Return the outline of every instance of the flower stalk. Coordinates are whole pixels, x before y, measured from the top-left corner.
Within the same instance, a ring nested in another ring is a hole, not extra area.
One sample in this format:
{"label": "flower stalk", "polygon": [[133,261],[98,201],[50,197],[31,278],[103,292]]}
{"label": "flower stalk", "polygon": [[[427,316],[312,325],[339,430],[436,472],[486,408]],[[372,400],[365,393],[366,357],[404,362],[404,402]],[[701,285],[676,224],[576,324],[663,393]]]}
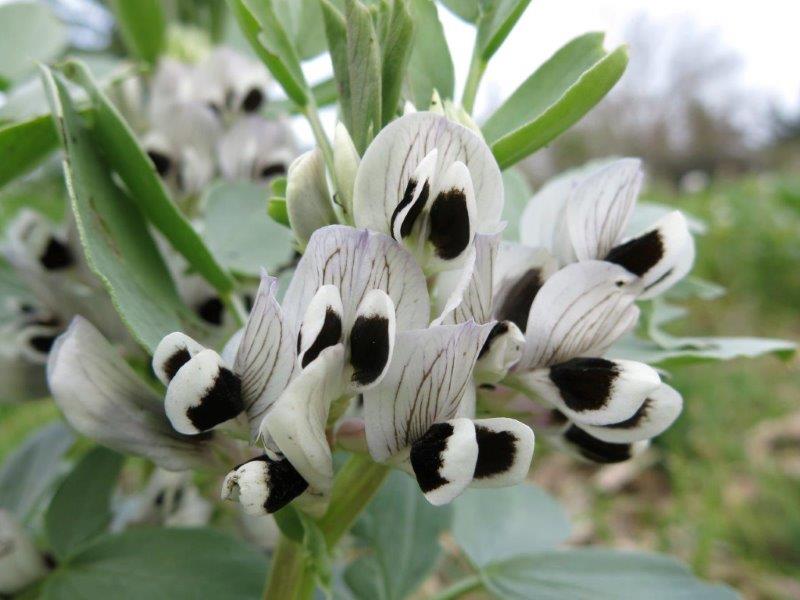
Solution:
{"label": "flower stalk", "polygon": [[461,104],[465,111],[471,115],[473,111],[475,100],[479,86],[487,65],[487,63],[480,55],[476,47],[472,55],[467,78],[463,91]]}

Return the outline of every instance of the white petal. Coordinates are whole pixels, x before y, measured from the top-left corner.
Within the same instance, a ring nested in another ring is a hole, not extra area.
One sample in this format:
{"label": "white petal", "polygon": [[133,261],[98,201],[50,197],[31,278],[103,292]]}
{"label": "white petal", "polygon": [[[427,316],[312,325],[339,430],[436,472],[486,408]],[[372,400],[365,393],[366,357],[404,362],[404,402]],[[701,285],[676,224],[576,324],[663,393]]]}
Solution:
{"label": "white petal", "polygon": [[168,385],[179,369],[194,356],[206,348],[190,337],[181,332],[173,332],[164,337],[153,352],[152,367],[154,372],[158,378],[164,385]]}
{"label": "white petal", "polygon": [[358,226],[388,233],[391,216],[402,198],[412,174],[424,157],[434,149],[438,149],[437,173],[456,161],[463,161],[470,172],[476,199],[478,231],[482,233],[493,233],[499,220],[503,204],[503,191],[500,171],[490,149],[482,139],[472,131],[441,116],[428,112],[418,112],[404,116],[389,124],[378,134],[365,153],[356,177],[354,203],[355,218]]}
{"label": "white petal", "polygon": [[640,160],[628,158],[616,161],[588,175],[573,191],[567,203],[567,219],[570,238],[577,260],[596,260],[603,259],[613,247],[620,241],[632,213],[642,183],[643,175]]}
{"label": "white petal", "polygon": [[198,353],[179,368],[169,384],[165,399],[166,414],[176,431],[188,435],[193,435],[211,430],[218,425],[239,415],[244,408],[241,392],[241,382],[238,376],[224,365],[220,356],[214,350],[206,349]]}
{"label": "white petal", "polygon": [[649,444],[648,440],[629,444],[620,444],[605,442],[594,437],[573,423],[561,435],[554,439],[557,445],[577,457],[594,463],[609,464],[623,462],[642,452]]}
{"label": "white petal", "polygon": [[346,128],[341,122],[337,122],[334,134],[333,147],[333,159],[337,188],[342,197],[340,201],[351,223],[353,215],[353,196],[356,176],[360,162],[360,157]]}
{"label": "white petal", "polygon": [[378,384],[385,374],[391,361],[396,333],[396,320],[394,306],[391,299],[384,291],[376,289],[368,292],[357,309],[355,321],[349,334],[350,364],[353,372],[349,378],[351,390],[357,392],[373,387]]}
{"label": "white petal", "polygon": [[422,221],[418,218],[428,206],[432,197],[432,180],[435,174],[438,155],[438,150],[434,148],[431,152],[426,155],[415,169],[406,185],[403,195],[392,213],[389,225],[389,232],[394,239],[399,241],[411,235],[415,227]]}
{"label": "white petal", "polygon": [[322,285],[328,284],[336,286],[340,290],[344,311],[343,325],[345,332],[351,328],[356,309],[368,291],[372,289],[380,289],[386,292],[394,303],[398,330],[425,327],[429,320],[429,306],[427,286],[424,275],[412,256],[399,244],[387,236],[369,231],[334,225],[319,230],[313,234],[305,253],[299,263],[282,303],[284,312],[290,323],[299,324],[313,296]]}
{"label": "white petal", "polygon": [[533,456],[535,439],[534,432],[528,425],[510,418],[492,418],[474,420],[478,448],[478,456],[472,487],[502,487],[515,485],[524,481],[527,476]]}
{"label": "white petal", "polygon": [[31,362],[36,364],[43,365],[47,363],[48,356],[56,337],[62,333],[63,327],[58,321],[56,325],[43,325],[34,323],[23,327],[16,335],[15,343],[21,355]]}
{"label": "white petal", "polygon": [[337,222],[327,184],[325,166],[321,151],[317,147],[297,158],[289,168],[286,192],[287,209],[291,226],[294,233],[303,248],[313,234],[318,229]]}
{"label": "white petal", "polygon": [[25,270],[36,270],[46,272],[56,272],[63,271],[75,266],[76,258],[74,251],[68,244],[64,236],[57,232],[55,226],[38,213],[26,208],[13,220],[8,229],[5,254],[9,261],[16,269]]}
{"label": "white petal", "polygon": [[332,483],[333,474],[332,455],[326,435],[326,426],[331,402],[339,397],[342,391],[341,378],[344,355],[342,344],[325,350],[289,384],[279,400],[265,416],[261,426],[262,433],[269,436],[302,477],[317,491],[327,494]]}
{"label": "white petal", "polygon": [[437,276],[437,295],[448,298],[441,315],[433,324],[452,324],[466,322],[471,319],[478,323],[486,323],[491,319],[493,296],[493,281],[496,261],[501,234],[477,234],[474,241],[475,259],[460,270],[444,271]]}
{"label": "white petal", "polygon": [[532,248],[514,243],[504,242],[500,245],[493,276],[493,317],[499,320],[507,320],[512,322],[522,331],[526,331],[531,306],[536,296],[546,281],[557,269],[557,262],[545,248]]}
{"label": "white petal", "polygon": [[611,443],[630,443],[652,438],[660,434],[672,425],[679,415],[684,405],[680,394],[670,386],[662,384],[659,388],[649,394],[646,400],[633,416],[626,420],[602,427],[582,425],[584,430],[598,439]]}
{"label": "white petal", "polygon": [[250,425],[251,435],[255,437],[264,414],[276,401],[287,385],[295,367],[296,345],[293,333],[285,323],[282,311],[275,297],[277,286],[277,279],[262,273],[262,279],[236,353],[234,363],[234,372],[241,378],[241,387],[244,406]]}
{"label": "white petal", "polygon": [[342,302],[338,288],[332,285],[322,285],[312,298],[305,313],[298,336],[297,345],[298,358],[301,368],[306,368],[311,362],[317,358],[324,349],[333,346],[342,342],[343,336],[342,320],[343,316]]}
{"label": "white petal", "polygon": [[567,263],[574,259],[568,236],[565,217],[567,201],[574,189],[586,175],[579,170],[573,170],[563,174],[550,180],[536,192],[528,202],[520,219],[520,241],[526,246],[534,248],[543,248],[552,254],[556,256],[558,245],[558,240],[564,237],[569,248],[569,255],[564,257]]}
{"label": "white petal", "polygon": [[448,421],[435,423],[412,445],[409,460],[418,483],[426,498],[430,503],[437,506],[449,503],[462,492],[472,481],[478,457],[478,448],[474,423],[470,419],[457,418]]}
{"label": "white petal", "polygon": [[295,144],[288,126],[280,121],[272,121],[256,115],[240,118],[221,136],[216,148],[220,169],[225,178],[231,180],[263,181],[275,176],[285,175],[290,164],[296,155]]}
{"label": "white petal", "polygon": [[47,372],[48,380],[53,397],[68,422],[81,434],[121,452],[136,454],[147,457],[163,468],[170,470],[188,469],[208,463],[212,457],[207,440],[188,438],[177,433],[166,418],[163,400],[141,379],[92,325],[82,317],[76,317],[66,332],[56,342],[50,355]]}
{"label": "white petal", "polygon": [[620,265],[642,278],[643,291],[639,297],[649,299],[663,292],[685,276],[691,269],[695,256],[694,243],[686,219],[680,211],[674,211],[658,220],[653,228],[635,238],[613,248],[604,259]]}
{"label": "white petal", "polygon": [[36,581],[46,576],[48,570],[42,555],[36,548],[30,536],[7,510],[0,509],[0,594],[10,596],[22,590]]}
{"label": "white petal", "polygon": [[517,363],[522,355],[525,343],[525,337],[516,325],[510,321],[501,321],[495,323],[479,354],[475,367],[474,376],[476,382],[494,384],[500,382],[506,375],[511,367]]}
{"label": "white petal", "polygon": [[560,363],[575,357],[600,354],[634,325],[638,316],[638,309],[634,303],[636,296],[636,277],[621,267],[596,260],[571,264],[557,272],[546,281],[534,300],[529,314],[526,332],[526,350],[516,370]]}
{"label": "white petal", "polygon": [[371,455],[376,461],[384,462],[422,437],[434,423],[445,421],[455,416],[468,385],[472,385],[471,375],[477,356],[493,325],[476,326],[473,322],[461,325],[443,326],[398,333],[392,362],[386,375],[378,387],[364,392],[365,418],[367,425],[367,438]]}
{"label": "white petal", "polygon": [[464,163],[457,161],[452,163],[437,181],[436,187],[432,192],[429,212],[427,238],[433,248],[432,256],[428,261],[426,267],[430,273],[452,268],[460,263],[471,249],[477,225],[476,214],[475,195],[469,171]]}
{"label": "white petal", "polygon": [[272,459],[267,454],[246,462],[229,472],[222,483],[222,499],[238,500],[247,514],[262,515],[274,513],[303,493],[309,485],[285,458]]}
{"label": "white petal", "polygon": [[549,368],[534,371],[524,379],[541,397],[548,401],[579,425],[607,425],[630,419],[642,405],[647,397],[662,385],[656,371],[643,363],[626,360],[608,360],[600,358],[576,358]]}

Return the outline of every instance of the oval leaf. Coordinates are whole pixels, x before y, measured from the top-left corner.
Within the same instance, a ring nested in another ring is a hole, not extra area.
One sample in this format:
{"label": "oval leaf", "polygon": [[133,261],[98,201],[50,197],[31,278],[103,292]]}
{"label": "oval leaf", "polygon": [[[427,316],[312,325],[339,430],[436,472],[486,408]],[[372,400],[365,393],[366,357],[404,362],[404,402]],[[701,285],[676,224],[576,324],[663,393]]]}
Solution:
{"label": "oval leaf", "polygon": [[164,10],[164,3],[160,0],[110,0],[109,5],[116,17],[121,36],[130,53],[153,65],[166,46],[167,36],[167,20]]}

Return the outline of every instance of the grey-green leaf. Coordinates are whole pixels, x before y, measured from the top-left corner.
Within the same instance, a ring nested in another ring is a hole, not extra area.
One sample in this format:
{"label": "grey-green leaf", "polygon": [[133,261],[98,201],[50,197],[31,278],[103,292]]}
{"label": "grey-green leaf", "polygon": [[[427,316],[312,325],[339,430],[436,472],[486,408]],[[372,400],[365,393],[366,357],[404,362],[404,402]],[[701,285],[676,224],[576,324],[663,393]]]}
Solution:
{"label": "grey-green leaf", "polygon": [[522,554],[554,548],[566,540],[570,532],[569,522],[559,503],[539,488],[528,483],[512,487],[497,489],[470,489],[454,502],[455,513],[453,525],[453,534],[460,547],[476,566],[481,567]]}
{"label": "grey-green leaf", "polygon": [[152,352],[166,333],[183,329],[183,318],[189,318],[189,311],[180,300],[169,272],[148,230],[147,225],[136,204],[112,179],[111,172],[82,116],[77,113],[64,81],[42,66],[42,76],[65,153],[64,170],[72,208],[88,263],[107,289],[116,308],[136,339]]}
{"label": "grey-green leaf", "polygon": [[402,473],[394,471],[356,524],[353,532],[360,543],[365,546],[366,555],[347,567],[344,578],[356,598],[362,599],[401,600],[410,596],[434,568],[441,551],[438,539],[450,524],[452,512],[449,507],[434,507],[425,500],[414,480]]}
{"label": "grey-green leaf", "polygon": [[109,5],[115,15],[121,36],[130,53],[150,64],[154,64],[159,56],[165,49],[167,41],[167,18],[162,0],[109,0]]}
{"label": "grey-green leaf", "polygon": [[322,15],[318,0],[273,0],[274,9],[297,53],[301,60],[311,59],[325,51],[326,45]]}
{"label": "grey-green leaf", "polygon": [[248,182],[220,182],[208,190],[203,199],[204,211],[204,236],[210,248],[225,266],[233,271],[246,275],[258,276],[262,266],[270,273],[274,273],[291,259],[293,237],[291,231],[269,218],[264,209],[266,194],[264,187]]}
{"label": "grey-green leaf", "polygon": [[529,554],[493,564],[483,569],[481,576],[488,591],[500,598],[508,600],[560,600],[567,598],[594,600],[639,600],[643,598],[650,600],[731,600],[737,598],[736,592],[727,587],[709,584],[698,579],[682,564],[670,557],[651,554],[599,549],[576,549]]}
{"label": "grey-green leaf", "polygon": [[61,472],[62,465],[61,460],[64,454],[72,445],[74,436],[64,423],[56,422],[45,426],[30,434],[25,440],[12,454],[7,457],[0,470],[0,507],[10,511],[22,522],[26,521]]}
{"label": "grey-green leaf", "polygon": [[524,158],[551,141],[581,118],[608,93],[624,72],[628,60],[627,49],[623,46],[608,54],[602,50],[602,34],[587,34],[570,42],[534,72],[485,123],[482,130],[501,167],[506,168]]}
{"label": "grey-green leaf", "polygon": [[452,99],[454,95],[455,76],[453,62],[442,25],[439,19],[436,6],[432,0],[410,0],[409,7],[414,20],[414,37],[411,55],[406,75],[407,96],[419,110],[426,110],[429,106],[435,89],[443,99]]}
{"label": "grey-green leaf", "polygon": [[50,546],[60,560],[66,559],[85,544],[104,532],[111,519],[110,499],[123,463],[123,456],[104,447],[98,446],[88,452],[61,483],[52,499],[45,516],[45,526]]}
{"label": "grey-green leaf", "polygon": [[25,74],[34,71],[36,61],[46,62],[58,57],[66,47],[68,41],[66,28],[55,16],[50,6],[43,2],[20,1],[0,4],[0,90],[5,89]]}
{"label": "grey-green leaf", "polygon": [[467,22],[476,23],[481,14],[480,9],[480,0],[441,0],[441,3],[456,15]]}
{"label": "grey-green leaf", "polygon": [[478,52],[483,61],[487,62],[500,47],[529,4],[531,0],[493,0],[489,2],[483,2],[477,24],[478,28],[476,42]]}
{"label": "grey-green leaf", "polygon": [[0,156],[4,157],[0,165],[0,188],[11,180],[26,174],[42,162],[58,144],[58,138],[50,115],[45,115],[17,123],[10,124],[0,128]]}
{"label": "grey-green leaf", "polygon": [[113,598],[117,600],[213,598],[217,600],[259,599],[266,574],[266,562],[263,555],[239,540],[210,529],[172,529],[139,529],[100,538],[59,566],[46,580],[43,592],[44,600],[72,600],[76,598]]}
{"label": "grey-green leaf", "polygon": [[381,41],[382,61],[382,88],[381,92],[382,112],[382,122],[384,126],[397,115],[403,79],[408,67],[411,54],[411,44],[414,32],[414,23],[409,12],[407,0],[395,0],[387,10],[391,11],[387,17],[386,32]]}
{"label": "grey-green leaf", "polygon": [[222,294],[228,293],[233,287],[232,279],[207,248],[202,239],[172,201],[163,183],[150,160],[139,145],[135,135],[114,106],[99,88],[85,65],[77,61],[70,61],[63,66],[65,74],[81,86],[89,95],[93,110],[91,125],[92,137],[100,146],[109,164],[119,175],[131,193],[131,197],[147,219],[151,221],[194,268],[213,286]]}

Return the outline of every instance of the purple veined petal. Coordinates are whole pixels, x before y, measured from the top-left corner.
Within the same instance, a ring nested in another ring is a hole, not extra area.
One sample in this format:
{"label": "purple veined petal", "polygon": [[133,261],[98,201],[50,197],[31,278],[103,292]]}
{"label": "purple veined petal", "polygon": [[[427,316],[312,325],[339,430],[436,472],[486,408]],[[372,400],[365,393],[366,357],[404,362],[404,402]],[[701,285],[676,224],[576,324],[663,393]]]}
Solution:
{"label": "purple veined petal", "polygon": [[577,260],[601,260],[620,241],[633,211],[643,178],[641,163],[638,159],[627,158],[616,161],[586,176],[572,192],[567,203],[566,215],[569,236]]}
{"label": "purple veined petal", "polygon": [[565,264],[574,260],[574,252],[570,241],[566,221],[566,210],[567,202],[572,192],[586,175],[584,169],[575,169],[555,177],[544,184],[528,202],[521,216],[519,230],[521,243],[532,248],[544,248],[552,255],[557,257]]}
{"label": "purple veined petal", "polygon": [[410,446],[424,435],[434,423],[446,421],[456,416],[467,388],[472,384],[472,371],[479,352],[490,332],[492,325],[477,325],[471,322],[466,324],[434,327],[422,330],[399,332],[395,343],[394,356],[388,371],[378,387],[364,391],[364,405],[369,451],[376,461],[385,462]]}
{"label": "purple veined petal", "polygon": [[331,403],[342,395],[342,377],[344,347],[340,344],[324,350],[320,355],[292,380],[279,399],[266,414],[261,424],[262,436],[270,439],[301,476],[311,487],[320,492],[327,493],[332,483],[333,471],[331,450],[326,435],[326,426]]}
{"label": "purple veined petal", "polygon": [[409,181],[420,162],[434,149],[438,150],[436,173],[442,173],[455,161],[462,161],[469,171],[475,194],[478,232],[491,234],[499,221],[503,203],[503,187],[499,168],[488,146],[479,136],[465,127],[432,112],[416,112],[404,116],[392,122],[377,135],[364,154],[356,176],[354,196],[355,225],[390,234],[391,217],[403,197]]}
{"label": "purple veined petal", "polygon": [[166,416],[163,401],[148,384],[142,381],[97,329],[82,317],[76,317],[63,335],[58,338],[50,354],[47,371],[48,381],[54,400],[72,427],[87,437],[121,452],[136,454],[148,458],[167,470],[182,470],[208,464],[213,458],[209,439],[187,437],[175,431]]}
{"label": "purple veined petal", "polygon": [[371,289],[380,289],[387,293],[394,303],[398,330],[426,327],[429,320],[429,302],[425,277],[412,256],[389,236],[345,226],[335,225],[320,229],[312,235],[305,253],[300,261],[282,303],[287,320],[297,330],[311,300],[321,286],[328,284],[336,286],[340,292],[344,310],[343,331],[351,330],[357,307]]}
{"label": "purple veined petal", "polygon": [[550,277],[536,296],[531,307],[526,328],[526,349],[515,370],[522,371],[542,366],[556,364],[580,356],[597,356],[636,324],[639,312],[634,303],[639,289],[638,278],[619,266],[599,261],[586,261],[568,265]]}

